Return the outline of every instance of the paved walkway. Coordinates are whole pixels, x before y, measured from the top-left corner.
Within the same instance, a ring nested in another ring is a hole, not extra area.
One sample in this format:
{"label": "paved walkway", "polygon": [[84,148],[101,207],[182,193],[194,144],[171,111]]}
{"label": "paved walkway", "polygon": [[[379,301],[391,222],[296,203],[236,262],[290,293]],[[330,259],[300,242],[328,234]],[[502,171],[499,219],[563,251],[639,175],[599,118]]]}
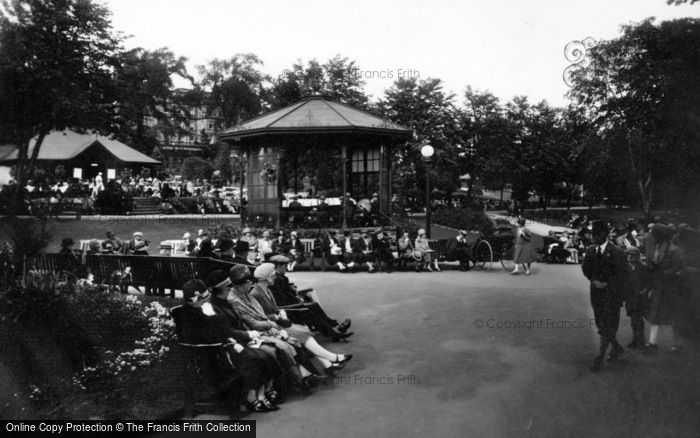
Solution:
{"label": "paved walkway", "polygon": [[[436,273],[352,274],[295,272],[289,275],[298,286],[317,288],[329,314],[339,317],[352,316],[355,335],[348,344],[328,344],[333,351],[355,353],[355,357],[330,386],[320,388],[310,397],[289,399],[278,412],[251,415],[257,422],[258,436],[311,437],[480,437],[527,436],[538,437],[697,436],[700,377],[697,349],[690,347],[679,357],[664,352],[670,344],[670,334],[662,332],[662,353],[652,357],[628,351],[624,360],[596,375],[587,371],[597,347],[585,278],[577,265],[534,265],[532,276],[510,276],[497,267],[489,272],[448,272]],[[628,320],[623,317],[620,339],[626,344],[630,337]],[[199,419],[218,419],[216,415],[201,415]]]}

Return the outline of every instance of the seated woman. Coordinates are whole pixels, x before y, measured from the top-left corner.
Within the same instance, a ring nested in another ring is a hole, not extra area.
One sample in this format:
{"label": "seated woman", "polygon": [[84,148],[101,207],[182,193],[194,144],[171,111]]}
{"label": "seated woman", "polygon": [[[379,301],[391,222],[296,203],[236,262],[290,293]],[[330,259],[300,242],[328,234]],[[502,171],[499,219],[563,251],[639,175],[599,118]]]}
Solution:
{"label": "seated woman", "polygon": [[[320,376],[315,375],[310,370],[315,370],[313,364],[308,360],[303,347],[299,341],[292,337],[277,324],[267,324],[242,317],[241,308],[257,304],[256,300],[249,296],[249,292],[252,286],[249,269],[244,265],[235,265],[229,272],[228,276],[232,287],[226,300],[215,300],[214,305],[220,306],[222,310],[237,320],[241,328],[249,330],[249,334],[260,347],[264,351],[276,357],[278,362],[286,375],[293,381],[292,385],[302,393],[307,393],[317,383]],[[237,297],[243,297],[240,301]]]}
{"label": "seated woman", "polygon": [[248,243],[248,249],[245,255],[239,255],[244,259],[250,264],[254,264],[258,256],[259,243],[258,240],[253,233],[252,228],[247,227],[242,230],[242,237],[238,240]]}
{"label": "seated woman", "polygon": [[[285,274],[288,261],[286,257],[277,255],[271,258],[271,263],[266,263],[257,269],[254,274],[258,282],[251,293],[261,304],[266,314],[272,314],[277,315],[283,312],[283,318],[297,324],[304,325],[316,329],[336,342],[354,334],[346,332],[351,325],[351,319],[346,319],[341,323],[329,317],[321,307],[314,291],[310,289],[298,293],[295,286],[291,284]],[[285,309],[280,310],[277,305],[285,307]]]}
{"label": "seated woman", "polygon": [[[419,229],[417,238],[415,240],[414,248],[416,255],[416,257],[420,257],[423,267],[423,269],[429,272],[433,272],[433,268],[431,268],[432,260],[432,252],[433,252],[430,248],[428,240],[425,236],[425,229]],[[435,262],[434,269],[439,271],[439,268]],[[420,267],[419,264],[416,268],[416,271],[420,272]]]}
{"label": "seated woman", "polygon": [[[280,319],[274,320],[267,315],[259,302],[250,295],[250,287],[238,287],[234,286],[232,297],[232,304],[245,323],[248,328],[253,330],[279,332],[284,340],[288,333],[296,340],[320,363],[327,374],[331,375],[336,371],[342,369],[353,356],[349,354],[339,354],[333,353],[320,346],[308,329],[296,324],[289,325]],[[233,275],[240,281],[249,277],[249,270],[246,266],[236,265],[231,270]]]}
{"label": "seated woman", "polygon": [[[219,285],[220,276],[213,272],[207,279],[214,297],[209,292],[205,283],[201,280],[190,280],[182,286],[185,303],[182,308],[183,316],[183,332],[187,332],[187,342],[203,344],[223,343],[225,350],[216,369],[223,375],[216,376],[225,386],[230,385],[227,389],[231,397],[234,388],[233,381],[239,376],[242,381],[241,387],[246,397],[245,407],[250,412],[263,412],[277,410],[278,393],[273,389],[274,382],[281,374],[281,370],[274,357],[257,348],[247,347],[252,340],[250,333],[241,329],[235,318],[231,319],[212,300],[224,300],[228,293],[228,289]],[[219,271],[226,277],[225,272]]]}

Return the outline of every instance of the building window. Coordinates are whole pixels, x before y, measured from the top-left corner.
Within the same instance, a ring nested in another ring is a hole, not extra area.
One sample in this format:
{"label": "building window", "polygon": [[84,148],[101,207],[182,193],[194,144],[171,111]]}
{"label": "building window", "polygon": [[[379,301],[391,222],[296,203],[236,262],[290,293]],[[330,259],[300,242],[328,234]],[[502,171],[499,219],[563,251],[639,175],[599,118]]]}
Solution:
{"label": "building window", "polygon": [[353,152],[351,163],[351,185],[352,195],[356,197],[369,197],[373,193],[379,191],[380,152],[379,147],[366,150],[357,150]]}

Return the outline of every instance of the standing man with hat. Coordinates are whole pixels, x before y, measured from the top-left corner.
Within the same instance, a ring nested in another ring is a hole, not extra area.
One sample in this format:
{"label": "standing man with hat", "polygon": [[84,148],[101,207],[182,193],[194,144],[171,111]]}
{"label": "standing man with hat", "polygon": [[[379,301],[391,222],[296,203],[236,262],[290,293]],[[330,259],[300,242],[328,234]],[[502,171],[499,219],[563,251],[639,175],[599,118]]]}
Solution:
{"label": "standing man with hat", "polygon": [[599,372],[602,368],[607,349],[612,345],[612,349],[609,359],[614,362],[624,351],[616,338],[617,331],[619,327],[620,309],[627,295],[629,274],[625,252],[608,241],[609,229],[603,221],[593,221],[592,226],[593,244],[587,248],[582,267],[583,274],[590,280],[590,297],[596,325],[600,339],[599,353],[595,358],[591,368],[591,372]]}

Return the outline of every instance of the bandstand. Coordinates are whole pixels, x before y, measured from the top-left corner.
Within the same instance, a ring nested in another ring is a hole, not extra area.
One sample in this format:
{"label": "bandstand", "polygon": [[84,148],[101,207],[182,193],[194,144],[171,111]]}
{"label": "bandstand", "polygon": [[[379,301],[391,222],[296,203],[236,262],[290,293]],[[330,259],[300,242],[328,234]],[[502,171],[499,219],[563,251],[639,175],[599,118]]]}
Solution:
{"label": "bandstand", "polygon": [[[321,195],[326,195],[327,203],[345,211],[348,201],[342,194],[349,193],[354,200],[368,199],[375,193],[379,195],[379,216],[387,219],[391,214],[391,188],[390,183],[392,148],[412,138],[410,130],[367,112],[322,96],[310,96],[291,105],[262,115],[218,134],[219,140],[228,142],[245,157],[246,179],[248,198],[248,221],[263,219],[269,224],[278,226],[286,221],[291,198],[296,198],[305,213],[313,213]],[[339,226],[346,227],[344,212]]]}

